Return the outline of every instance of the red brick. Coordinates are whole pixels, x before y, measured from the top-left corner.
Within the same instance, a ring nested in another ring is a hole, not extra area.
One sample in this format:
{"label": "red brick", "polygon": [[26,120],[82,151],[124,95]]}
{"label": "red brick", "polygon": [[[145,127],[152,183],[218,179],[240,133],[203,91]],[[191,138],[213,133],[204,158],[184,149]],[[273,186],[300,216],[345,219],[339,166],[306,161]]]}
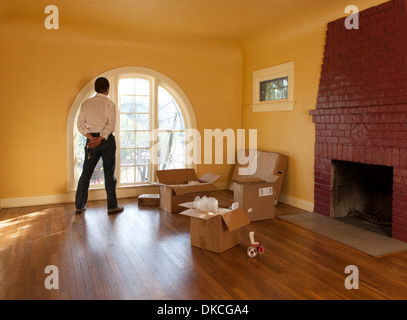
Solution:
{"label": "red brick", "polygon": [[382,10],[383,11],[379,11],[371,15],[370,16],[370,21],[374,21],[383,19],[384,17],[385,19],[386,13],[386,12]]}
{"label": "red brick", "polygon": [[401,21],[396,23],[395,23],[388,26],[386,26],[386,33],[397,32],[395,31],[403,30],[403,22]]}
{"label": "red brick", "polygon": [[397,210],[394,210],[393,213],[393,224],[395,224],[399,227],[406,227],[407,229],[407,215],[405,213],[400,215],[398,213],[397,215]]}
{"label": "red brick", "polygon": [[[392,234],[392,238],[402,241],[407,242],[407,228],[403,228],[403,230],[397,231],[396,232],[393,228]],[[394,229],[394,226],[393,227]]]}
{"label": "red brick", "polygon": [[394,23],[394,17],[392,16],[387,16],[386,18],[382,19],[381,20],[377,22],[377,27],[379,28],[384,27],[390,25]]}

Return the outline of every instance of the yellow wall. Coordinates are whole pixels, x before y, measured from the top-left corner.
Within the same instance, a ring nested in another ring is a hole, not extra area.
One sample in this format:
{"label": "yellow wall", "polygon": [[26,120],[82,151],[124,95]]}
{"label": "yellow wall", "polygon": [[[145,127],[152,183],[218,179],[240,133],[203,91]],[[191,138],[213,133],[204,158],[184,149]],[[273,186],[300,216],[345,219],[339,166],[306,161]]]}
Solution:
{"label": "yellow wall", "polygon": [[[169,77],[179,85],[188,97],[195,111],[199,131],[208,128],[241,128],[241,51],[237,45],[215,40],[174,38],[140,34],[129,34],[120,30],[91,32],[84,26],[65,25],[61,23],[59,30],[46,30],[43,25],[44,15],[40,16],[36,19],[18,21],[14,19],[4,20],[0,29],[0,68],[2,77],[0,89],[1,102],[0,133],[1,152],[0,163],[1,172],[0,183],[0,199],[65,194],[67,187],[66,123],[71,105],[77,94],[88,81],[100,74],[111,69],[126,66],[137,66],[151,68]],[[221,183],[230,179],[231,166],[212,165],[208,166],[198,166],[199,175],[209,170],[222,175]]]}
{"label": "yellow wall", "polygon": [[[244,128],[258,128],[258,150],[280,152],[289,156],[288,168],[283,185],[282,193],[298,199],[313,202],[313,192],[314,138],[315,132],[309,110],[315,108],[323,51],[325,26],[321,24],[319,28],[296,33],[284,34],[272,33],[265,33],[246,39],[242,42],[243,52],[243,99],[242,116]],[[252,101],[252,72],[261,69],[288,62],[294,61],[295,65],[294,86],[294,96],[295,102],[293,111],[263,112],[253,112],[251,107]]]}

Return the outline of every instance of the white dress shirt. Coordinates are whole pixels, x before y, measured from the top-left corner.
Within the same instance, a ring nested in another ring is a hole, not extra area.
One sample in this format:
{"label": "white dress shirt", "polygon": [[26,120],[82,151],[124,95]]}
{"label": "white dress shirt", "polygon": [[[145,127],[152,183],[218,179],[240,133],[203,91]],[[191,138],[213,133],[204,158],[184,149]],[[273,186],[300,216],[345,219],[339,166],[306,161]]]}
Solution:
{"label": "white dress shirt", "polygon": [[84,136],[89,133],[99,133],[103,138],[107,139],[110,134],[115,131],[116,121],[116,106],[114,102],[108,98],[105,94],[97,93],[93,98],[88,99],[83,102],[81,108],[77,123],[78,130]]}

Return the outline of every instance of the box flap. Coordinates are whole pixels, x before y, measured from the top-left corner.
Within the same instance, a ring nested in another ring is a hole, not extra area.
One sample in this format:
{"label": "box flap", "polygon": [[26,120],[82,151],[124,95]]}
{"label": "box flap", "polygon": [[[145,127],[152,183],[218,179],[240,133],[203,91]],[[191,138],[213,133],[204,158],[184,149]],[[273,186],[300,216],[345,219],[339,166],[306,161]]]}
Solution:
{"label": "box flap", "polygon": [[264,181],[267,182],[276,182],[280,177],[281,176],[273,175],[268,175]]}
{"label": "box flap", "polygon": [[[231,211],[225,212],[221,215],[223,220],[230,231],[234,231],[250,223],[250,221],[244,212],[242,208],[238,208]],[[220,214],[210,213],[194,209],[193,210],[194,202],[187,202],[178,205],[189,209],[179,213],[179,214],[193,217],[205,220],[208,220]]]}
{"label": "box flap", "polygon": [[194,202],[185,202],[187,203],[183,203],[179,204],[179,206],[191,209],[193,209],[194,205]]}
{"label": "box flap", "polygon": [[[237,160],[235,167],[234,174],[232,175],[236,176],[243,177],[253,176],[257,177],[256,173],[257,171],[258,164],[258,160],[260,156],[260,151],[254,150],[249,150],[241,149],[237,151]],[[247,163],[245,164],[241,164],[238,159],[247,159]],[[243,173],[240,171],[243,171],[247,173]]]}
{"label": "box flap", "polygon": [[246,225],[250,224],[250,221],[244,212],[241,208],[239,208],[232,211],[226,212],[222,214],[222,218],[225,223],[230,231],[234,231]]}
{"label": "box flap", "polygon": [[260,155],[258,159],[257,167],[256,176],[261,178],[268,182],[275,182],[278,178],[278,176],[275,176],[275,169],[278,161],[279,155],[278,153],[266,152],[260,152]]}
{"label": "box flap", "polygon": [[252,177],[254,178],[248,178],[244,176],[243,177],[239,176],[234,178],[233,177],[232,181],[235,182],[242,184],[250,183],[263,182],[264,182],[264,180],[260,178]]}
{"label": "box flap", "polygon": [[213,184],[205,183],[199,183],[201,184],[187,185],[189,184],[179,185],[172,185],[168,186],[171,187],[174,191],[176,195],[181,195],[190,193],[201,192],[206,192],[213,191],[217,190],[215,186]]}
{"label": "box flap", "polygon": [[[285,169],[286,161],[287,157],[275,152],[270,152],[247,150],[237,150],[242,155],[247,155],[248,153],[249,163],[244,165],[237,163],[236,164],[232,180],[238,182],[238,179],[245,178],[259,178],[267,182],[276,182],[282,173],[284,167]],[[239,175],[239,168],[248,168],[252,174],[248,175]],[[256,156],[258,158],[254,161]],[[253,180],[254,183],[258,181]],[[278,165],[281,161],[281,163],[278,167]],[[244,182],[248,183],[249,181]],[[282,160],[280,159],[285,158]]]}
{"label": "box flap", "polygon": [[192,168],[187,168],[185,169],[181,169],[161,170],[157,170],[157,175],[159,182],[164,184],[171,185],[179,185],[186,184],[190,181],[198,181],[198,179],[195,170]]}
{"label": "box flap", "polygon": [[198,218],[204,220],[208,220],[216,216],[217,216],[217,214],[211,213],[206,212],[194,209],[188,209],[186,210],[179,213],[179,214],[192,217]]}
{"label": "box flap", "polygon": [[210,173],[208,172],[199,178],[199,181],[206,183],[213,183],[221,177],[221,175],[213,174],[215,173]]}

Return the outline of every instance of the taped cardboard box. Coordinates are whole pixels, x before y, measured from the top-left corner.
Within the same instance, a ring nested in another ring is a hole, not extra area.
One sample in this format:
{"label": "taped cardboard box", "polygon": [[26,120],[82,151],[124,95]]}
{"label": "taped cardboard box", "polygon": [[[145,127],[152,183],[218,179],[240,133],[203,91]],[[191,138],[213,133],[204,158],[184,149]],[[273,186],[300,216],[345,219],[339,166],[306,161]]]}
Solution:
{"label": "taped cardboard box", "polygon": [[[236,164],[232,180],[232,187],[234,194],[234,201],[238,202],[251,221],[271,219],[275,218],[275,209],[274,207],[277,203],[285,173],[288,160],[288,156],[278,153],[247,150],[239,150],[240,153],[244,152],[248,160],[248,165]],[[242,160],[242,154],[240,156]]]}
{"label": "taped cardboard box", "polygon": [[248,164],[243,165],[237,162],[234,169],[232,180],[231,189],[234,190],[234,183],[246,183],[263,181],[272,183],[277,203],[286,171],[288,159],[289,157],[280,153],[250,150],[238,150],[238,159],[246,157],[248,160]]}
{"label": "taped cardboard box", "polygon": [[171,213],[178,213],[184,209],[178,204],[193,201],[197,195],[201,197],[205,196],[212,197],[212,192],[218,190],[213,183],[220,178],[220,176],[212,173],[207,173],[198,178],[194,169],[190,168],[185,169],[157,170],[157,176],[159,181],[160,193],[160,208]]}
{"label": "taped cardboard box", "polygon": [[143,194],[138,197],[138,205],[141,206],[158,206],[160,202],[160,195],[158,194]]}
{"label": "taped cardboard box", "polygon": [[241,236],[241,228],[251,223],[241,208],[229,211],[222,214],[215,214],[194,209],[192,201],[187,203],[179,204],[188,209],[179,213],[190,217],[190,230],[191,246],[200,248],[214,252],[221,253],[235,246],[240,244]]}
{"label": "taped cardboard box", "polygon": [[250,221],[270,220],[275,218],[275,196],[272,183],[268,183],[263,181],[253,182],[248,183],[236,183],[234,186],[234,201],[239,203],[240,208],[245,212]]}

